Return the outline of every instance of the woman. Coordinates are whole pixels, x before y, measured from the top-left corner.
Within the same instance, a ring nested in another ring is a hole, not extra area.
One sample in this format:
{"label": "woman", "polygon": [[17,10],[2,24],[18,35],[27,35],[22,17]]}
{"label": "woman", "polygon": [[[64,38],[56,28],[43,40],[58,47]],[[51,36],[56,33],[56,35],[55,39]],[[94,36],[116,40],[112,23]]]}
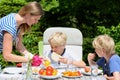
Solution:
{"label": "woman", "polygon": [[[92,45],[93,43],[93,46],[95,49],[96,54],[90,53],[88,55],[88,61],[90,65],[96,64],[97,65],[103,68],[103,72],[107,80],[119,80],[120,78],[120,57],[116,54],[115,53],[115,44],[113,39],[109,36],[105,34],[106,35],[100,35],[98,36],[94,39]],[[94,60],[94,59],[97,54],[100,58],[96,63]]]}
{"label": "woman", "polygon": [[23,36],[23,35],[26,31],[30,31],[31,25],[36,24],[43,14],[43,11],[40,4],[36,2],[30,2],[24,6],[20,9],[18,13],[13,13],[9,14],[6,16],[0,19],[0,52],[4,53],[3,54],[3,56],[6,61],[15,62],[28,62],[28,58],[25,58],[25,57],[13,54],[12,55],[12,50],[13,42],[15,42],[16,49],[21,53],[27,57],[30,56],[32,58],[33,55],[26,49],[22,42]]}

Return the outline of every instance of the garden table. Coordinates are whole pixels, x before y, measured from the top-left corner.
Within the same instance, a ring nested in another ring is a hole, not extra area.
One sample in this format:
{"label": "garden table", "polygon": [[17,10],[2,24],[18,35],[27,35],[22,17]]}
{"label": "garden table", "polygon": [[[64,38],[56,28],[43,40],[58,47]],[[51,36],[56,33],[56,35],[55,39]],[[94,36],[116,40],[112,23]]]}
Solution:
{"label": "garden table", "polygon": [[[41,78],[39,74],[33,74],[32,77],[33,75],[33,79],[31,80],[106,80],[104,76],[101,74],[95,77],[88,75],[82,75],[81,77],[77,78],[69,78],[63,77],[61,76],[54,79],[48,79],[50,78],[46,79],[43,79],[42,76]],[[1,73],[0,76],[0,80],[26,80],[25,77],[27,75],[23,74],[11,74]],[[67,70],[63,68],[64,69],[58,69],[58,72],[61,73],[61,72]],[[77,68],[77,70],[80,70],[82,68]]]}

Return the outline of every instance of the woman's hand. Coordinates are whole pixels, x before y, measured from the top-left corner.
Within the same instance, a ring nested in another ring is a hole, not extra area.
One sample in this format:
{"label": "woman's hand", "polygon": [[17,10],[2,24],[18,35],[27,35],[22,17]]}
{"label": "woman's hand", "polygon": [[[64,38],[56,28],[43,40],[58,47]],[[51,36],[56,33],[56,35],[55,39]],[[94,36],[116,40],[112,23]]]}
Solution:
{"label": "woman's hand", "polygon": [[32,59],[34,55],[32,53],[28,52],[26,52],[24,56],[24,57],[28,59]]}

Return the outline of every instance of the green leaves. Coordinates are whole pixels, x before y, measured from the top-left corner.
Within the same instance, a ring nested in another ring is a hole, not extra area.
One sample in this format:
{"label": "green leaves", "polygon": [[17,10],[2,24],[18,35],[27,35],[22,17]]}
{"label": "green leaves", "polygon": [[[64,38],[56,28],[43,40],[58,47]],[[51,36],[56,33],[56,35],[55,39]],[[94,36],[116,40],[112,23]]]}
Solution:
{"label": "green leaves", "polygon": [[38,42],[42,39],[40,37],[40,33],[36,32],[36,34],[34,31],[33,33],[29,33],[24,35],[23,40],[23,42],[25,46],[30,52],[38,54],[39,53],[38,46]]}
{"label": "green leaves", "polygon": [[6,16],[7,14],[11,13],[15,13],[26,3],[25,0],[1,0],[0,3],[0,17]]}
{"label": "green leaves", "polygon": [[44,10],[47,11],[49,11],[53,8],[55,8],[59,6],[59,0],[51,0],[53,1],[49,0],[41,0],[41,5],[42,5]]}

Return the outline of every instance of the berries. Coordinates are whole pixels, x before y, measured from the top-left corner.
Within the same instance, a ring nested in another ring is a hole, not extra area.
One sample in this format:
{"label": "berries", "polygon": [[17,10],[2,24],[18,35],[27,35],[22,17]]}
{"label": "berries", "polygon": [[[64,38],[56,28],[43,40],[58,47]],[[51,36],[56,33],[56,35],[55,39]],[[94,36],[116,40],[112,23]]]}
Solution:
{"label": "berries", "polygon": [[18,67],[22,67],[22,63],[17,63],[16,66]]}

